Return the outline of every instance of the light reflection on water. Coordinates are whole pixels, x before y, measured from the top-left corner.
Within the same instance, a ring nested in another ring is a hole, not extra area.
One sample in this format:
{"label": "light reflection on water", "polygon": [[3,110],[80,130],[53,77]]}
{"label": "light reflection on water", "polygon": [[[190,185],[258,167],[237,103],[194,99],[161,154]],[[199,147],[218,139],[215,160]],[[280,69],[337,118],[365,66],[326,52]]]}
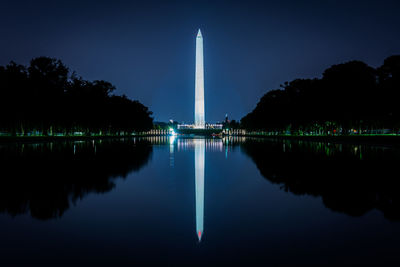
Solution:
{"label": "light reflection on water", "polygon": [[205,167],[205,139],[194,139],[195,153],[195,180],[196,212],[196,232],[200,242],[204,231],[203,227],[204,221],[204,199]]}
{"label": "light reflection on water", "polygon": [[[0,145],[2,168],[0,192],[0,249],[1,259],[15,259],[12,255],[24,253],[27,259],[36,259],[40,262],[47,258],[56,259],[67,253],[75,260],[92,258],[101,263],[111,263],[117,259],[121,262],[190,265],[197,263],[238,263],[245,265],[274,263],[291,264],[326,263],[334,257],[339,257],[345,262],[378,263],[384,258],[389,263],[400,263],[394,252],[400,241],[400,188],[396,171],[400,156],[399,149],[395,147],[354,144],[343,144],[234,137],[217,138],[148,137],[144,138],[109,140],[94,140],[82,142],[58,142],[31,144]],[[27,249],[37,244],[45,253]],[[21,249],[20,242],[30,244]]]}

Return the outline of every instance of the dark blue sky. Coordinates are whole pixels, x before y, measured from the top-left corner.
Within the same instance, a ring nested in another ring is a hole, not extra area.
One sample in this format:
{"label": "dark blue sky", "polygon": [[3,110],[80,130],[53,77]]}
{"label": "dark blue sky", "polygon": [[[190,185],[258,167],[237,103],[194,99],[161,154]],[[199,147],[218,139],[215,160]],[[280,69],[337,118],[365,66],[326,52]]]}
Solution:
{"label": "dark blue sky", "polygon": [[27,65],[31,58],[44,55],[58,58],[84,78],[90,80],[99,79],[108,80],[118,87],[117,94],[125,94],[144,103],[153,111],[156,120],[165,121],[172,118],[183,122],[192,122],[194,110],[195,37],[198,27],[202,29],[204,39],[206,120],[212,122],[223,119],[226,112],[232,118],[239,119],[254,108],[260,97],[269,90],[278,88],[283,82],[297,78],[319,77],[324,69],[332,65],[355,59],[361,60],[375,67],[381,65],[385,57],[400,53],[400,1],[328,1],[172,1],[68,1],[0,1],[0,64],[4,65],[13,60]]}

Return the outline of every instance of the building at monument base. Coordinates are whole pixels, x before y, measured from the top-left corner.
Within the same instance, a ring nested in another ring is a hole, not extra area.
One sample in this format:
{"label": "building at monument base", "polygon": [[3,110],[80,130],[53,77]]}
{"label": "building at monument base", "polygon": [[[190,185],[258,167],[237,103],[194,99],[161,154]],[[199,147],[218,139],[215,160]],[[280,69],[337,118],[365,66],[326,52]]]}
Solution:
{"label": "building at monument base", "polygon": [[177,127],[178,131],[180,129],[201,129],[221,129],[223,128],[223,124],[205,124],[203,128],[199,128],[194,124],[178,124]]}

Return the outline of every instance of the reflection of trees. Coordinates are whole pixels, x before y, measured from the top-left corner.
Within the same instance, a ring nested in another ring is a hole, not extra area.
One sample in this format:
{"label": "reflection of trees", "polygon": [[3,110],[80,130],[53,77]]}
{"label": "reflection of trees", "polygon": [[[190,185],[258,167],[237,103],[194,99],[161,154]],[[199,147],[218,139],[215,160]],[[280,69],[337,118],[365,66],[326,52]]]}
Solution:
{"label": "reflection of trees", "polygon": [[90,193],[106,193],[115,187],[114,179],[121,176],[125,178],[131,171],[137,171],[148,163],[153,148],[147,142],[130,140],[102,140],[104,141],[74,143],[74,142],[17,145],[0,147],[0,159],[2,163],[2,174],[0,180],[0,211],[8,213],[13,216],[30,212],[31,216],[40,219],[60,218],[70,205]]}
{"label": "reflection of trees", "polygon": [[398,162],[400,155],[396,150],[375,147],[318,143],[281,141],[277,142],[265,142],[247,141],[242,146],[243,151],[252,158],[262,175],[270,181],[281,185],[282,190],[298,195],[308,194],[306,195],[321,196],[324,204],[327,208],[354,216],[360,216],[373,209],[381,210],[385,217],[391,220],[400,220],[400,181],[398,173]]}

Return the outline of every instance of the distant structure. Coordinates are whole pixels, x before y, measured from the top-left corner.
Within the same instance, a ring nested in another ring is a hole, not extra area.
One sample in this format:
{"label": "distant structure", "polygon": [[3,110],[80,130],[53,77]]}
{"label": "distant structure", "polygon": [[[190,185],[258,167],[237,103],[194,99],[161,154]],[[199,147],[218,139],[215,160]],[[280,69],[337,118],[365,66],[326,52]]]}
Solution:
{"label": "distant structure", "polygon": [[195,132],[197,128],[198,129],[222,129],[223,125],[219,123],[215,124],[207,124],[205,121],[205,112],[204,89],[204,67],[203,44],[203,39],[202,34],[199,28],[196,38],[196,55],[195,78],[195,109],[194,124],[178,124],[176,128],[180,130],[189,129],[194,129]]}
{"label": "distant structure", "polygon": [[196,38],[196,59],[195,82],[195,124],[194,122],[195,128],[201,129],[205,129],[205,124],[204,91],[204,72],[203,49],[203,39],[202,34],[200,28]]}
{"label": "distant structure", "polygon": [[225,121],[224,122],[225,124],[229,124],[229,122],[230,122],[228,118],[228,114],[226,114],[225,117]]}
{"label": "distant structure", "polygon": [[179,124],[177,125],[177,129],[221,129],[223,128],[223,124],[219,123],[215,123],[217,124],[205,124],[204,128],[198,128],[193,124]]}

